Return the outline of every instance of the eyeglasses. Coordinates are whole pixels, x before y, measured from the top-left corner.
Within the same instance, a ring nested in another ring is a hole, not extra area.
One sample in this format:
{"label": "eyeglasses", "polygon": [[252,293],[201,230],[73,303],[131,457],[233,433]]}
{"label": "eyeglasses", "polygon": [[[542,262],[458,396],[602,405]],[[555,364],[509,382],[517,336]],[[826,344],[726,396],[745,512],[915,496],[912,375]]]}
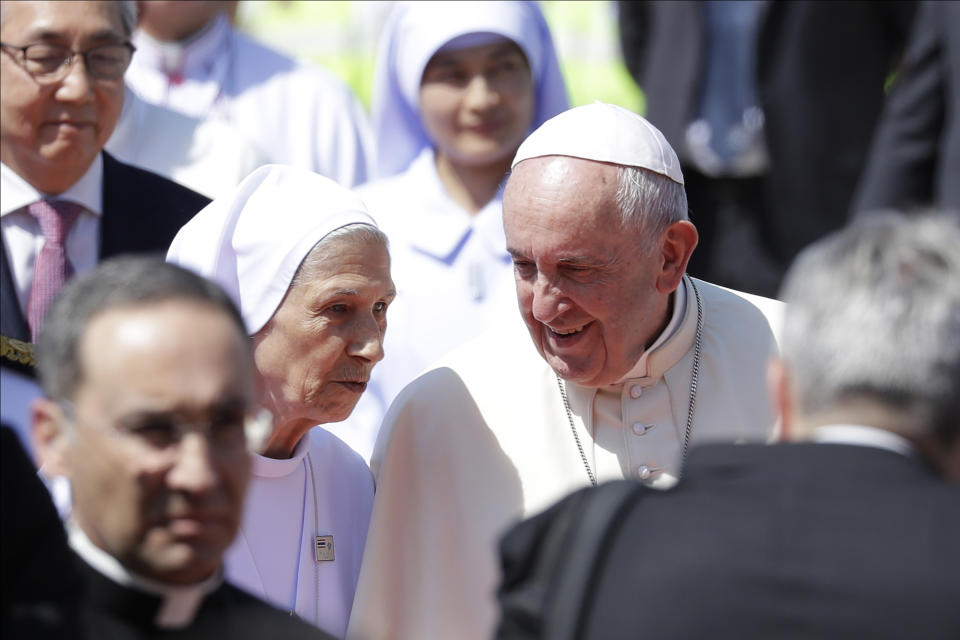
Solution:
{"label": "eyeglasses", "polygon": [[44,43],[31,44],[23,47],[6,43],[0,43],[0,47],[17,53],[11,54],[24,70],[39,81],[50,83],[62,80],[68,75],[74,61],[78,56],[83,58],[86,71],[96,80],[115,80],[121,78],[130,64],[135,48],[129,41],[119,44],[107,44],[93,47],[85,51],[76,51],[67,47]]}

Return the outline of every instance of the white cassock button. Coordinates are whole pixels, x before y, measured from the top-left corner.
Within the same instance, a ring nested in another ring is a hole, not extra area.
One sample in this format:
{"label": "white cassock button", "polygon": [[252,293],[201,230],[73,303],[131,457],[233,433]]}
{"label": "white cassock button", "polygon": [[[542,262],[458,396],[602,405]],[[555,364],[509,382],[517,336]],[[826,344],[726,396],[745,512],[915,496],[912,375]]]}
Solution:
{"label": "white cassock button", "polygon": [[639,422],[635,422],[632,426],[634,433],[639,436],[645,435],[649,431],[655,428],[655,424],[650,424]]}
{"label": "white cassock button", "polygon": [[663,467],[654,465],[640,464],[635,471],[636,475],[640,480],[645,481],[649,479],[654,475],[660,473],[663,469]]}
{"label": "white cassock button", "polygon": [[631,398],[636,399],[640,397],[642,393],[642,387],[639,385],[633,385],[630,389],[629,393]]}

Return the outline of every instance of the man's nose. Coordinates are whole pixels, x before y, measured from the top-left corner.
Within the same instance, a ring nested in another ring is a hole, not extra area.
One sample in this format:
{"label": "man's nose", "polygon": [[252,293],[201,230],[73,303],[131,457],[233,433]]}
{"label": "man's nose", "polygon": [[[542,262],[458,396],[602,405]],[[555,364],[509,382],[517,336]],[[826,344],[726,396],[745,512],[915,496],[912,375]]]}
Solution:
{"label": "man's nose", "polygon": [[56,91],[56,97],[60,100],[70,102],[83,102],[94,99],[93,80],[87,71],[84,57],[75,53],[73,58],[66,64],[70,65],[66,75],[60,82]]}
{"label": "man's nose", "polygon": [[191,493],[205,493],[215,488],[219,480],[212,458],[211,444],[205,434],[195,431],[183,435],[178,447],[175,461],[166,479],[171,488]]}
{"label": "man's nose", "polygon": [[541,272],[533,284],[533,290],[532,315],[538,322],[549,323],[566,310],[569,305],[562,290]]}

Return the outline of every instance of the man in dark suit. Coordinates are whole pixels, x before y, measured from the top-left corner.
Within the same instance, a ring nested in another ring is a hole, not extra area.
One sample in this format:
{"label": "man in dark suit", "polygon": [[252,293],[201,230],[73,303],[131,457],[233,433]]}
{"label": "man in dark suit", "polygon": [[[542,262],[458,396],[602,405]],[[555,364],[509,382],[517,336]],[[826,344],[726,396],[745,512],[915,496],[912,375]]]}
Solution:
{"label": "man in dark suit", "polygon": [[[201,195],[154,174],[120,163],[101,151],[120,115],[124,93],[123,76],[134,51],[129,39],[137,17],[134,2],[4,3],[0,9],[0,85],[0,211],[2,227],[0,266],[0,334],[32,342],[56,286],[46,286],[48,254],[60,255],[55,282],[92,268],[100,259],[125,252],[164,252],[179,228],[209,201]],[[62,238],[50,230],[59,224]]]}
{"label": "man in dark suit", "polygon": [[927,1],[921,4],[902,65],[881,117],[855,204],[856,212],[868,212],[882,209],[932,206],[960,214],[960,122],[960,3]]}
{"label": "man in dark suit", "polygon": [[[784,437],[797,443],[772,445],[708,445],[692,450],[678,485],[666,491],[611,485],[575,495],[509,533],[503,543],[505,576],[500,595],[505,614],[499,638],[692,638],[904,638],[947,639],[960,637],[960,490],[947,479],[958,480],[960,439],[960,226],[944,217],[909,220],[889,216],[840,232],[804,251],[787,277],[784,293],[788,303],[779,360],[771,366],[770,388],[781,414]],[[598,525],[605,535],[588,535],[586,526],[567,529],[552,562],[545,560],[549,541],[557,542],[556,532],[590,507],[622,490],[623,502],[614,526]],[[566,591],[564,573],[574,562],[574,548],[593,544],[600,549],[583,575],[582,597],[559,612],[553,607]],[[560,614],[570,621],[562,630],[549,629]]]}
{"label": "man in dark suit", "polygon": [[906,41],[916,2],[836,2],[814,1],[774,2],[647,2],[632,0],[619,3],[622,50],[627,67],[646,95],[647,118],[662,131],[680,157],[693,221],[700,232],[700,243],[687,268],[692,275],[729,287],[773,297],[789,262],[807,244],[847,223],[850,204],[884,100],[884,81],[896,67]]}
{"label": "man in dark suit", "polygon": [[85,589],[80,601],[82,628],[90,638],[327,638],[326,634],[234,587],[223,580],[222,556],[238,531],[251,464],[248,447],[258,446],[250,438],[266,435],[257,412],[252,351],[241,317],[226,292],[198,275],[155,258],[128,256],[111,259],[67,284],[50,309],[36,347],[37,366],[46,397],[33,404],[33,428],[39,458],[48,474],[65,476],[71,483],[73,509],[66,530]]}

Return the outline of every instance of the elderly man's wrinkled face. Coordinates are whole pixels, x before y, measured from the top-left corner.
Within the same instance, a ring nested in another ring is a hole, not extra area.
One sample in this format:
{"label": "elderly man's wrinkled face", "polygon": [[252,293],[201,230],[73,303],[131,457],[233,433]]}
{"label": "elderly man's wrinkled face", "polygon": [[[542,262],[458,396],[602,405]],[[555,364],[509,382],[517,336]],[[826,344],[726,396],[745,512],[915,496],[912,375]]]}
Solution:
{"label": "elderly man's wrinkled face", "polygon": [[262,383],[261,398],[263,405],[273,412],[278,430],[294,423],[309,426],[343,420],[350,414],[366,387],[373,366],[382,359],[387,307],[395,295],[387,249],[378,241],[347,236],[324,243],[325,260],[302,273],[301,282],[292,286],[272,318],[253,338],[256,367]]}
{"label": "elderly man's wrinkled face", "polygon": [[423,74],[419,98],[422,122],[438,152],[448,157],[453,163],[468,166],[484,166],[510,159],[529,130],[534,113],[534,95],[532,75],[524,54],[516,44],[505,40],[496,43],[436,54],[428,63]]}
{"label": "elderly man's wrinkled face", "polygon": [[[32,75],[17,62],[21,52],[5,46],[0,57],[0,152],[3,162],[40,189],[59,192],[68,187],[86,171],[113,131],[122,110],[123,79],[98,79],[91,76],[84,60],[75,58],[64,78],[53,81]],[[78,52],[102,45],[123,43],[127,40],[117,4],[109,2],[5,2],[1,37],[5,44],[21,47],[38,44],[63,46]],[[54,176],[69,175],[65,184],[57,184]]]}
{"label": "elderly man's wrinkled face", "polygon": [[93,317],[79,347],[83,374],[71,406],[62,411],[61,435],[42,445],[41,458],[72,481],[73,516],[92,542],[138,574],[166,583],[189,585],[214,573],[238,529],[250,466],[244,431],[245,419],[256,405],[253,370],[246,338],[224,312],[204,304],[175,300],[135,307],[118,307]]}
{"label": "elderly man's wrinkled face", "polygon": [[508,250],[513,256],[519,308],[539,353],[562,378],[585,386],[596,387],[616,382],[630,370],[663,324],[668,297],[656,289],[663,257],[641,255],[641,233],[623,229],[616,200],[617,166],[568,157],[552,156],[525,160],[515,167],[504,194],[504,223]]}

